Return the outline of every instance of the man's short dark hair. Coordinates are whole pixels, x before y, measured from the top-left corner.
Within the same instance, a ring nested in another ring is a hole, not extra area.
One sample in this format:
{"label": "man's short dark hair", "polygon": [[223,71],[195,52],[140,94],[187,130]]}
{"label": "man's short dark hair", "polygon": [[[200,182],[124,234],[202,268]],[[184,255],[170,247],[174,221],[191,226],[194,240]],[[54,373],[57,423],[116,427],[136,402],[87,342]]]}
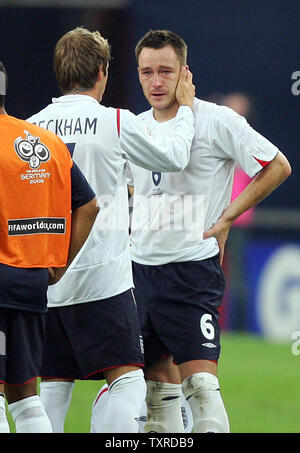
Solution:
{"label": "man's short dark hair", "polygon": [[186,65],[187,57],[187,46],[184,40],[177,34],[171,31],[167,30],[149,30],[140,40],[137,44],[135,50],[135,54],[138,63],[139,56],[143,48],[161,49],[167,46],[171,46],[174,50],[178,58],[181,65],[184,66]]}
{"label": "man's short dark hair", "polygon": [[[0,63],[0,72],[4,73],[5,81],[5,93],[7,88],[8,83],[8,79],[6,70],[4,65],[1,60]],[[4,105],[5,95],[1,94],[0,95],[0,107],[4,107]]]}

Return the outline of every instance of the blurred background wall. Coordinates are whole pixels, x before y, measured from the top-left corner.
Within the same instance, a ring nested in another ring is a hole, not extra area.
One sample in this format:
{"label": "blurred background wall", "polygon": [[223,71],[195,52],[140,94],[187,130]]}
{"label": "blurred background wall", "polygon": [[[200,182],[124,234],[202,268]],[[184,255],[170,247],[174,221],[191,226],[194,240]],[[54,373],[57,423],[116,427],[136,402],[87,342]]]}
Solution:
{"label": "blurred background wall", "polygon": [[189,0],[185,2],[181,0],[84,0],[0,0],[0,58],[6,66],[9,76],[9,91],[6,105],[8,113],[24,119],[49,103],[52,97],[59,96],[52,66],[52,55],[55,42],[68,30],[81,25],[93,30],[97,29],[111,42],[113,59],[110,66],[110,77],[103,100],[104,105],[129,108],[138,113],[148,108],[138,83],[134,47],[143,34],[152,28],[168,28],[180,34],[185,40],[189,48],[188,63],[193,74],[197,97],[229,105],[228,94],[239,93],[250,99],[251,111],[247,116],[250,123],[284,152],[292,165],[293,173],[287,181],[256,208],[245,222],[235,224],[229,238],[224,268],[228,280],[226,295],[221,312],[221,321],[224,329],[254,332],[274,340],[287,341],[295,331],[300,331],[300,123],[300,0]]}

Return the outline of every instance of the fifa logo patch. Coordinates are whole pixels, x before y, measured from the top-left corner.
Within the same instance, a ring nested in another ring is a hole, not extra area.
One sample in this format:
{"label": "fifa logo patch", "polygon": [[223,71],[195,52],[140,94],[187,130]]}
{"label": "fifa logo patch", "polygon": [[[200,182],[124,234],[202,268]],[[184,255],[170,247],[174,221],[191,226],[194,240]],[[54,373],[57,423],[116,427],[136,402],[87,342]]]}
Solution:
{"label": "fifa logo patch", "polygon": [[14,146],[15,150],[19,158],[24,161],[28,162],[30,169],[35,169],[39,168],[41,164],[46,162],[50,159],[51,155],[49,150],[46,145],[41,142],[39,137],[35,137],[27,131],[25,129],[26,138],[19,137],[15,139]]}

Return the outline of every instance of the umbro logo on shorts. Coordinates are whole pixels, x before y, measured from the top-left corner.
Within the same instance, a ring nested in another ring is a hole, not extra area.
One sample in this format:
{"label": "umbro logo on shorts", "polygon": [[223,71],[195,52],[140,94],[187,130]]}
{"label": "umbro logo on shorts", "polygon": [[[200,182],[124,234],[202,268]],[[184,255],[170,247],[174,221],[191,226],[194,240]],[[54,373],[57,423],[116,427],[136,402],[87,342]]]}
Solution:
{"label": "umbro logo on shorts", "polygon": [[209,348],[216,348],[217,346],[215,344],[211,343],[204,343],[201,345]]}
{"label": "umbro logo on shorts", "polygon": [[140,344],[140,348],[143,355],[144,353],[144,347],[143,338],[140,334],[139,338]]}

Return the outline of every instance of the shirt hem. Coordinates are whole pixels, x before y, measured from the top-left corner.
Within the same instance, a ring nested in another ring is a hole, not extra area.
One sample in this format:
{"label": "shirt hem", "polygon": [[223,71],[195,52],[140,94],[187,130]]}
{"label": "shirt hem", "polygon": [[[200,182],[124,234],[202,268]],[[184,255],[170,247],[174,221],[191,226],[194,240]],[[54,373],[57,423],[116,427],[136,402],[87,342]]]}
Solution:
{"label": "shirt hem", "polygon": [[82,298],[66,302],[67,301],[53,302],[48,302],[48,308],[57,308],[67,306],[80,304],[85,303],[89,303],[96,302],[100,300],[104,300],[118,295],[133,288],[134,288],[133,282],[129,285],[127,285],[123,288],[117,290],[104,296],[102,295],[96,296],[90,299],[84,299]]}

